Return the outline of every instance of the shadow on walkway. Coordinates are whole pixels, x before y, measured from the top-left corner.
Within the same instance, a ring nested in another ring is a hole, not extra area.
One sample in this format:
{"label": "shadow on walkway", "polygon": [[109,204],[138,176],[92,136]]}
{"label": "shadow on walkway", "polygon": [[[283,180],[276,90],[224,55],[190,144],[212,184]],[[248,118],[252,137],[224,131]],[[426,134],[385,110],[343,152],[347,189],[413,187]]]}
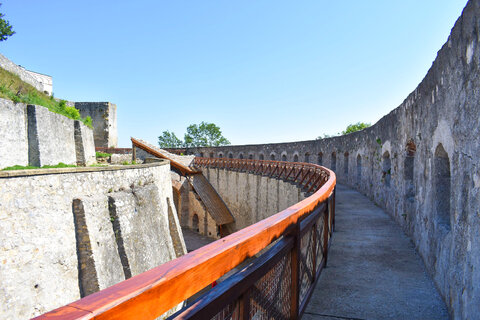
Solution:
{"label": "shadow on walkway", "polygon": [[449,317],[444,303],[430,278],[427,274],[421,258],[416,251],[413,244],[396,223],[382,210],[361,194],[342,185],[337,185],[336,202],[336,223],[328,260],[327,268],[323,270],[302,320],[317,319],[329,320],[350,319],[448,319]]}

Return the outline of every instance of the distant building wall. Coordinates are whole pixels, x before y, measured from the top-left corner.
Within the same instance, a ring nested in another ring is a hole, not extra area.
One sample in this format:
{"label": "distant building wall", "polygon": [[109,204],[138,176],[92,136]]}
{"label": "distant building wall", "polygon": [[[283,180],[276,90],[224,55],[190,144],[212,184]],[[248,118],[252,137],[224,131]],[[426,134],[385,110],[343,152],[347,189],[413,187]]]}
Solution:
{"label": "distant building wall", "polygon": [[14,165],[31,166],[55,165],[61,162],[68,164],[90,165],[96,162],[93,140],[93,131],[82,123],[68,118],[62,115],[51,112],[46,107],[31,105],[27,105],[0,98],[0,169]]}
{"label": "distant building wall", "polygon": [[95,147],[110,148],[116,148],[118,144],[116,105],[109,102],[75,102],[75,107],[79,110],[82,117],[91,116],[94,129],[94,135]]}
{"label": "distant building wall", "polygon": [[0,54],[0,67],[6,70],[19,76],[21,80],[31,85],[41,92],[45,92],[50,95],[52,95],[53,87],[52,77],[50,76],[27,70],[21,66],[14,63],[4,56]]}
{"label": "distant building wall", "polygon": [[173,202],[169,165],[165,160],[155,164],[101,168],[81,168],[47,169],[0,172],[0,240],[1,248],[0,280],[1,286],[0,313],[4,319],[27,319],[72,302],[82,297],[150,269],[184,254],[185,246]]}
{"label": "distant building wall", "polygon": [[195,151],[197,155],[245,158],[294,161],[317,163],[333,169],[339,182],[353,187],[370,197],[376,203],[387,210],[412,238],[427,267],[455,319],[477,318],[480,313],[480,275],[480,83],[480,44],[479,40],[480,0],[469,1],[455,25],[447,42],[440,50],[434,63],[423,80],[401,105],[368,129],[347,135],[325,139],[287,143],[199,148]]}

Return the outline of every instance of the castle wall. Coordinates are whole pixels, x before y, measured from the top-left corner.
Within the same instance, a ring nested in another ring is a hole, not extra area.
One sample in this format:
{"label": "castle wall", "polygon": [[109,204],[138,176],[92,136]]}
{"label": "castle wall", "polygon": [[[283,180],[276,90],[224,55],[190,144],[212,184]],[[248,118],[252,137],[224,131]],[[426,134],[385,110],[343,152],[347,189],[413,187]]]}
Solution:
{"label": "castle wall", "polygon": [[214,168],[202,168],[203,173],[219,194],[230,210],[235,219],[234,230],[239,230],[279,212],[300,201],[305,199],[305,195],[296,185],[282,180],[259,175]]}
{"label": "castle wall", "polygon": [[[369,128],[352,134],[320,140],[304,141],[288,143],[200,148],[196,152],[200,154],[249,159],[282,160],[282,154],[289,161],[293,161],[297,155],[299,161],[317,163],[335,170],[339,182],[353,187],[368,196],[387,211],[412,239],[426,266],[455,319],[465,319],[476,318],[480,312],[480,272],[480,70],[480,23],[480,0],[471,0],[454,26],[447,42],[438,53],[437,58],[423,80],[401,105]],[[225,200],[233,195],[226,195]]]}
{"label": "castle wall", "polygon": [[27,70],[11,61],[4,56],[0,54],[0,68],[1,68],[15,74],[20,77],[21,80],[31,85],[41,92],[45,92],[50,95],[52,94],[53,86],[52,81],[52,77],[50,76]]}
{"label": "castle wall", "polygon": [[75,106],[79,111],[82,117],[91,116],[94,129],[94,135],[95,147],[112,148],[116,148],[118,144],[117,122],[116,109],[117,111],[116,105],[109,102],[75,102]]}
{"label": "castle wall", "polygon": [[155,164],[101,168],[76,168],[11,171],[0,172],[0,284],[0,313],[4,319],[27,319],[68,303],[168,261],[185,253],[185,246],[173,202],[170,169],[166,160]]}
{"label": "castle wall", "polygon": [[87,165],[95,163],[95,147],[93,143],[93,131],[82,123],[68,118],[62,115],[51,112],[46,108],[41,106],[23,104],[0,98],[0,133],[2,140],[0,147],[0,169],[14,165],[31,166],[55,165],[59,163]]}

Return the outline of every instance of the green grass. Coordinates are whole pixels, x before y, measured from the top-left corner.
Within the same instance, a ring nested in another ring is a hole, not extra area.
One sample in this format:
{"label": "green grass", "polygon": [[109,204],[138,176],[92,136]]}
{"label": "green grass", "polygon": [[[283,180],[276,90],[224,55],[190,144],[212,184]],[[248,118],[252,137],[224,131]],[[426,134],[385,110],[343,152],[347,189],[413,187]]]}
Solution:
{"label": "green grass", "polygon": [[112,155],[111,153],[107,153],[99,152],[97,150],[96,154],[96,158],[107,158],[111,156]]}
{"label": "green grass", "polygon": [[76,167],[76,165],[68,165],[61,162],[56,165],[45,165],[41,167],[31,166],[26,166],[16,165],[2,169],[4,171],[18,170],[37,169],[44,169],[55,168],[59,168]]}
{"label": "green grass", "polygon": [[16,75],[1,68],[0,69],[0,98],[3,98],[11,100],[16,103],[21,103],[39,105],[45,107],[51,111],[65,116],[74,120],[79,120],[92,129],[93,129],[91,117],[81,118],[79,111],[75,107],[67,106],[66,101],[62,99],[58,101],[51,96],[39,91],[29,84],[25,83]]}

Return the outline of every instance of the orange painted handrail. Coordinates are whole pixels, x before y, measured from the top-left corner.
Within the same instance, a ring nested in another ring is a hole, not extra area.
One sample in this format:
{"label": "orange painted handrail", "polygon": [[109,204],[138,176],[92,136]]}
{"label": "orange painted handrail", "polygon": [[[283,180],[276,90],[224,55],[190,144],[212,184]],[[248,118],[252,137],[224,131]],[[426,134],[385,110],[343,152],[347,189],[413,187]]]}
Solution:
{"label": "orange painted handrail", "polygon": [[164,264],[79,300],[40,316],[35,319],[154,319],[188,298],[216,280],[248,258],[252,257],[277,239],[291,230],[299,221],[310,213],[321,203],[326,201],[333,193],[336,182],[335,174],[331,170],[314,164],[235,159],[217,159],[195,158],[196,166],[219,165],[245,170],[257,170],[262,167],[262,174],[273,174],[275,169],[288,168],[285,172],[294,172],[291,176],[302,176],[304,181],[313,179],[305,179],[301,172],[302,168],[307,169],[305,174],[313,171],[326,176],[326,180],[313,195],[272,216],[174,260]]}

